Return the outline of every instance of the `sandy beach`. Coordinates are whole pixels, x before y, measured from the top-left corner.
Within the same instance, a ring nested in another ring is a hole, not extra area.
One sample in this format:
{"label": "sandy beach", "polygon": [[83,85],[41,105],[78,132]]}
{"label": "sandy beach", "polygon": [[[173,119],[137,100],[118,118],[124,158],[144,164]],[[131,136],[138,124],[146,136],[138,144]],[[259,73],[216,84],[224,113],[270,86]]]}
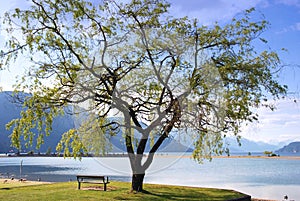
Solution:
{"label": "sandy beach", "polygon": [[25,186],[33,185],[48,184],[52,182],[31,181],[29,181],[25,179],[21,181],[18,179],[5,178],[1,178],[0,181],[0,188],[6,187],[10,187]]}

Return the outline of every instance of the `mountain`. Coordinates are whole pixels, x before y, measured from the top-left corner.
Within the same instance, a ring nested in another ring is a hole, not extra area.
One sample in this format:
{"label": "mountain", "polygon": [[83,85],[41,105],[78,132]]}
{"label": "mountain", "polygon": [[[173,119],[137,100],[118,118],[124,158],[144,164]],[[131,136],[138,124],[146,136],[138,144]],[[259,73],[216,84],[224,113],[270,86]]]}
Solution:
{"label": "mountain", "polygon": [[293,142],[289,144],[280,149],[279,149],[275,152],[280,153],[300,153],[300,142]]}
{"label": "mountain", "polygon": [[[21,104],[18,104],[12,96],[12,92],[0,92],[0,153],[14,152],[18,151],[10,146],[11,144],[9,136],[11,131],[6,130],[6,124],[12,120],[20,117],[20,113],[23,109]],[[50,136],[44,138],[44,143],[37,151],[35,142],[32,147],[27,148],[23,145],[21,152],[25,152],[31,151],[44,153],[50,150],[52,152],[56,152],[55,148],[57,144],[61,139],[61,135],[70,129],[75,128],[82,122],[87,114],[79,116],[77,115],[71,115],[70,113],[66,112],[67,113],[63,116],[56,117],[53,121],[52,131]],[[171,138],[167,138],[160,147],[157,151],[166,152],[180,152],[191,151],[193,150],[183,145],[175,140]],[[112,152],[126,152],[125,141],[120,130],[115,136],[111,137],[112,148]],[[148,142],[146,146],[147,153],[150,149],[150,142]],[[18,96],[25,97],[31,94],[18,94]],[[37,133],[37,130],[32,131]],[[139,134],[135,134],[136,137]],[[155,140],[158,138],[154,138],[154,142]],[[67,110],[71,108],[66,108]]]}
{"label": "mountain", "polygon": [[[11,147],[9,136],[11,132],[6,130],[5,125],[13,119],[20,117],[20,113],[22,110],[22,106],[16,103],[12,97],[12,92],[0,92],[0,153],[5,153],[11,151],[17,151]],[[62,134],[72,128],[74,128],[82,122],[85,116],[79,118],[75,115],[71,115],[70,113],[66,112],[67,113],[63,116],[56,117],[53,122],[53,129],[50,136],[44,139],[45,143],[41,147],[41,148],[36,151],[35,144],[31,147],[27,148],[23,147],[21,151],[26,152],[31,151],[44,153],[50,150],[54,153],[57,144],[61,138]],[[241,142],[242,146],[238,146],[235,138],[226,138],[225,143],[229,144],[229,148],[231,152],[254,152],[273,151],[279,149],[280,147],[273,145],[261,142],[256,142],[252,141],[242,138]],[[172,138],[167,138],[160,147],[157,151],[164,152],[179,152],[192,151],[192,149],[182,144],[178,141]],[[120,130],[115,136],[111,137],[112,148],[112,152],[126,152],[125,141]],[[285,149],[281,150],[282,151],[290,149],[291,150],[300,150],[295,148],[293,144]],[[151,146],[150,139],[146,146],[146,153],[150,150]],[[29,94],[19,94],[22,96],[29,96]],[[139,136],[136,132],[134,136]],[[153,139],[156,141],[157,137]]]}
{"label": "mountain", "polygon": [[[16,101],[12,96],[12,92],[0,92],[0,153],[14,152],[18,150],[12,149],[9,136],[12,131],[10,130],[6,130],[6,124],[12,120],[20,117],[20,112],[23,110],[21,104]],[[44,138],[45,143],[41,145],[40,149],[36,150],[36,144],[34,143],[32,147],[27,148],[23,146],[21,151],[24,152],[32,151],[37,152],[46,152],[51,149],[51,152],[55,152],[55,149],[57,144],[61,138],[61,135],[68,130],[75,127],[73,115],[67,114],[63,116],[56,117],[53,122],[53,129],[50,136]],[[18,94],[21,96],[27,96],[30,94]],[[35,129],[33,132],[37,132]]]}
{"label": "mountain", "polygon": [[[194,150],[190,148],[171,138],[166,138],[158,149],[158,152],[191,152]],[[111,137],[110,141],[112,145],[112,152],[126,152],[125,139],[122,135],[123,135],[121,131],[114,135],[116,136]],[[148,140],[148,141],[145,148],[145,152],[149,152],[151,148],[152,147],[150,141],[152,140]],[[134,136],[138,138],[136,139],[139,139],[139,134],[135,133]],[[154,137],[153,139],[154,143],[158,138],[159,137]]]}
{"label": "mountain", "polygon": [[[157,151],[160,152],[191,152],[194,150],[184,145],[171,137],[167,138],[166,138],[160,146]],[[112,152],[126,152],[127,148],[126,149],[125,139],[122,130],[119,129],[110,139],[110,140],[112,147]],[[154,136],[152,140],[148,139],[145,149],[145,152],[149,152],[152,146],[152,142],[156,142],[159,136],[157,135],[158,136]],[[142,136],[141,134],[136,131],[135,130],[133,135],[135,139],[133,141],[137,142],[137,140],[139,140]],[[122,118],[110,117],[109,120],[110,121],[122,122]],[[147,125],[142,122],[140,122],[141,125],[144,129]],[[136,143],[134,147],[136,148],[136,144],[138,143]]]}
{"label": "mountain", "polygon": [[245,138],[242,138],[241,141],[241,146],[238,145],[236,138],[232,137],[229,137],[225,139],[225,144],[228,144],[228,149],[229,147],[230,152],[234,153],[235,152],[260,152],[269,151],[273,151],[279,148],[278,146],[262,142],[257,142],[249,140]]}
{"label": "mountain", "polygon": [[[22,110],[22,106],[14,101],[12,96],[12,92],[0,92],[0,153],[5,153],[11,151],[17,151],[11,147],[9,136],[11,132],[6,130],[5,125],[13,119],[20,117],[20,113]],[[72,128],[74,128],[78,125],[84,120],[85,116],[79,117],[76,115],[72,115],[66,111],[66,115],[62,116],[56,117],[53,122],[53,129],[50,136],[45,138],[45,142],[38,151],[37,149],[36,151],[35,144],[31,147],[27,148],[23,147],[22,152],[34,151],[35,152],[41,152],[43,153],[49,151],[54,152],[57,144],[61,138],[62,134]],[[238,152],[256,152],[273,151],[278,150],[278,152],[299,152],[300,149],[297,143],[299,142],[292,143],[287,146],[280,149],[279,148],[283,146],[278,146],[262,142],[256,142],[243,138],[241,140],[241,145],[240,147],[234,137],[228,137],[225,141],[229,148],[231,153]],[[164,152],[189,152],[193,150],[178,141],[172,138],[167,138],[160,147],[157,151]],[[111,137],[112,148],[111,152],[126,152],[125,141],[120,130],[115,136]],[[150,151],[150,139],[146,146],[146,152]],[[29,96],[29,94],[21,94],[21,96]],[[139,136],[136,132],[134,136]],[[116,120],[116,118],[112,118],[112,120]],[[153,139],[156,141],[157,137]]]}

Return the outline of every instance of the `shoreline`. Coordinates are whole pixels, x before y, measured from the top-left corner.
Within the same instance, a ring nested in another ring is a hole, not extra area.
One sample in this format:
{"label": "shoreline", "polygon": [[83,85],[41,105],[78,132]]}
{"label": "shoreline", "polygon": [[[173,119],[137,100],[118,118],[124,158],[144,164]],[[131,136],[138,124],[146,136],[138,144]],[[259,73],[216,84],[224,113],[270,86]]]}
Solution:
{"label": "shoreline", "polygon": [[[300,156],[272,156],[254,155],[249,156],[247,155],[235,155],[227,156],[224,155],[220,156],[213,156],[210,158],[215,159],[271,159],[269,160],[275,159],[292,160],[300,160]],[[159,158],[193,158],[192,155],[176,155],[159,154],[154,156],[154,157]]]}
{"label": "shoreline", "polygon": [[211,158],[230,158],[228,159],[233,158],[242,158],[257,159],[281,159],[296,160],[300,160],[300,156],[251,156],[235,155],[237,156],[233,155],[235,156],[214,156]]}
{"label": "shoreline", "polygon": [[29,186],[33,185],[50,184],[55,182],[41,181],[37,181],[22,179],[18,179],[4,178],[0,178],[0,183],[4,185],[13,185],[13,187],[18,186]]}
{"label": "shoreline", "polygon": [[[228,156],[223,155],[219,156],[213,156],[210,158],[215,159],[275,159],[294,160],[300,160],[300,156],[274,156],[254,155],[232,155]],[[65,156],[59,155],[42,155],[44,154],[36,155],[29,155],[25,154],[17,155],[10,155],[0,154],[0,158],[10,158],[19,157],[24,158],[29,157],[51,157],[55,158],[55,157],[59,158],[63,158]],[[192,160],[192,156],[191,154],[187,155],[185,153],[181,154],[183,155],[177,154],[158,153],[153,157],[158,158],[191,158]],[[99,156],[90,156],[92,155],[86,156],[80,156],[83,158],[99,157],[100,158],[114,157],[121,158],[129,156],[126,154],[121,154],[117,153],[115,154],[110,154]],[[146,154],[144,154],[144,158],[145,157],[149,156]],[[65,158],[69,158],[71,157],[67,157]]]}
{"label": "shoreline", "polygon": [[[243,161],[253,163],[259,162],[259,163],[275,161],[273,162],[277,163],[281,163],[281,160],[285,160],[285,162],[289,163],[288,159],[289,160],[294,160],[294,162],[298,164],[299,159],[300,161],[300,156],[288,156],[270,157],[261,155],[257,155],[253,154],[250,156],[246,155],[242,155],[220,156],[215,156],[212,158],[216,158],[216,161],[220,161],[228,163],[234,162],[239,163],[243,163]],[[166,161],[170,158],[172,158],[168,160],[180,160],[180,157],[182,157],[183,161],[188,160],[192,157],[190,153],[180,154],[177,153],[176,156],[173,152],[173,154],[159,154],[155,156],[160,160],[164,161],[164,157]],[[257,199],[254,201],[261,200],[269,200],[263,197],[262,194],[256,194],[256,192],[250,190],[249,195],[254,195],[254,198],[263,198],[261,199]],[[7,158],[7,159],[2,158],[3,162],[12,160],[17,162],[23,158],[18,158],[12,157],[11,159]],[[290,191],[283,190],[280,196],[284,194],[290,194]],[[50,159],[53,161],[60,160],[58,161],[63,160],[62,158],[58,157],[56,158]],[[66,176],[67,180],[65,181],[71,181],[70,178],[74,181],[73,177],[71,177],[68,175]],[[31,180],[36,181],[37,181],[37,177],[33,177],[31,178],[27,178],[28,180],[27,181]],[[18,162],[16,166],[17,166],[16,171],[17,171],[16,175],[18,175]],[[41,159],[37,158],[37,160],[45,160],[47,161],[49,159],[42,159],[42,156]],[[28,156],[28,160],[32,160],[33,157]],[[50,181],[45,178],[42,178],[43,181]],[[237,187],[234,187],[235,190],[241,190]],[[219,185],[218,187],[222,188],[223,185]],[[278,192],[281,192],[281,189],[278,189]],[[109,159],[114,161],[114,158]],[[11,168],[6,171],[11,171]],[[258,187],[257,190],[261,190]],[[273,197],[270,198],[274,199]],[[23,159],[26,160],[26,158]]]}

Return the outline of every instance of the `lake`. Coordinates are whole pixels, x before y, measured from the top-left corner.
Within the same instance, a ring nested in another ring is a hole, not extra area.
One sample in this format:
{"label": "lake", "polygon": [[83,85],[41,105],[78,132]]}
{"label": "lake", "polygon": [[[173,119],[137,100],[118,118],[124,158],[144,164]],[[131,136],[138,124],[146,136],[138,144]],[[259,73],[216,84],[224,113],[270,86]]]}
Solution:
{"label": "lake", "polygon": [[[206,161],[200,165],[191,159],[185,154],[181,155],[167,154],[157,156],[146,174],[145,183],[152,183],[206,187],[232,189],[248,194],[256,198],[282,200],[284,195],[288,195],[291,200],[296,200],[300,199],[300,160],[277,158],[214,158],[212,162]],[[129,162],[126,157],[111,157],[95,158],[97,157],[83,158],[81,161],[72,159],[67,159],[56,157],[0,157],[0,171],[2,177],[13,176],[19,179],[21,170],[21,177],[31,180],[54,181],[66,181],[75,180],[75,174],[92,174],[109,175],[112,180],[131,181],[131,174]]]}

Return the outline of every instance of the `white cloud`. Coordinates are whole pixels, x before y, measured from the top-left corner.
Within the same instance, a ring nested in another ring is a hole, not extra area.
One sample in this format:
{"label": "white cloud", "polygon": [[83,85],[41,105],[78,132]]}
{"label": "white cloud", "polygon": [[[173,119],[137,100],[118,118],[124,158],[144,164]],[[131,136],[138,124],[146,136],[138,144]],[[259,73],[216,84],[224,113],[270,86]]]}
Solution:
{"label": "white cloud", "polygon": [[[9,69],[1,70],[0,73],[0,88],[1,86],[3,90],[13,90],[13,84],[17,83],[16,82],[16,76],[21,76],[25,71],[26,66],[24,61],[26,60],[23,57],[16,60],[13,65],[10,66]],[[3,16],[4,18],[4,13],[7,12],[11,11],[18,7],[24,9],[28,8],[33,3],[30,1],[10,0],[12,1],[0,1],[0,20]],[[4,50],[5,52],[5,41],[9,39],[10,37],[4,29],[6,28],[6,24],[0,24],[0,50]],[[19,41],[22,41],[22,37],[21,30],[14,32],[15,37],[19,39]]]}
{"label": "white cloud", "polygon": [[276,3],[281,4],[288,5],[289,6],[293,6],[300,7],[300,0],[277,0]]}
{"label": "white cloud", "polygon": [[291,27],[295,30],[300,31],[300,22],[297,23]]}
{"label": "white cloud", "polygon": [[249,139],[256,141],[273,142],[277,142],[289,140],[291,141],[296,140],[300,140],[300,105],[291,100],[281,100],[276,102],[277,110],[271,111],[266,108],[259,108],[257,111],[259,115],[259,123],[251,124],[247,126],[243,126],[241,135]]}
{"label": "white cloud", "polygon": [[292,31],[300,31],[300,22],[298,22],[294,24],[289,26],[282,29],[281,31],[277,32],[277,34],[282,34]]}
{"label": "white cloud", "polygon": [[180,0],[173,0],[171,4],[171,14],[175,14],[178,16],[188,16],[192,18],[197,18],[200,23],[206,24],[210,24],[216,21],[225,21],[230,19],[242,11],[256,6],[260,3],[264,1],[260,0],[251,0],[253,1],[243,0],[239,1],[233,0],[217,0],[213,1],[203,0],[189,0],[188,2]]}
{"label": "white cloud", "polygon": [[0,11],[1,15],[4,13],[17,5],[17,0],[13,0],[9,1],[1,1],[0,6],[1,4],[0,8]]}

